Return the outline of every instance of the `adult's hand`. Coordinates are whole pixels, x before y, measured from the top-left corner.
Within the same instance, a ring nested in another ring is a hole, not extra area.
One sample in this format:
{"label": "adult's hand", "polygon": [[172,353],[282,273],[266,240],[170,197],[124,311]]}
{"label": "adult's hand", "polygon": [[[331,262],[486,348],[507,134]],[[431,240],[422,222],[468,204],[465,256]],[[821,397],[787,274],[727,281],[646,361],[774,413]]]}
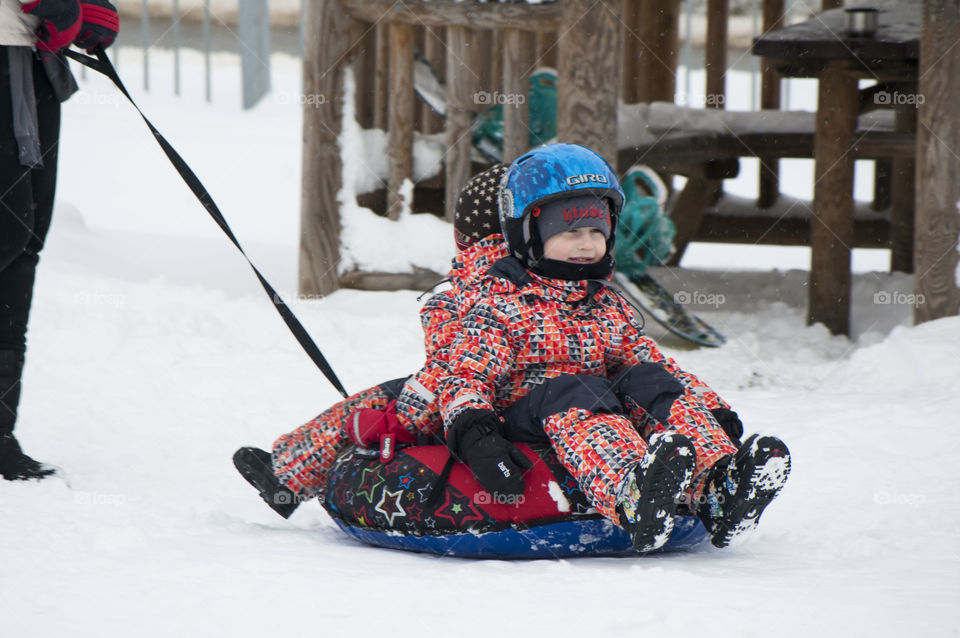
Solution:
{"label": "adult's hand", "polygon": [[37,30],[37,49],[55,52],[70,45],[79,32],[81,25],[81,8],[78,0],[36,0],[21,6],[22,10],[26,13],[40,18],[40,24]]}
{"label": "adult's hand", "polygon": [[114,41],[119,31],[119,17],[116,7],[107,0],[80,0],[82,23],[77,37],[73,40],[73,44],[91,53],[96,47],[108,48]]}

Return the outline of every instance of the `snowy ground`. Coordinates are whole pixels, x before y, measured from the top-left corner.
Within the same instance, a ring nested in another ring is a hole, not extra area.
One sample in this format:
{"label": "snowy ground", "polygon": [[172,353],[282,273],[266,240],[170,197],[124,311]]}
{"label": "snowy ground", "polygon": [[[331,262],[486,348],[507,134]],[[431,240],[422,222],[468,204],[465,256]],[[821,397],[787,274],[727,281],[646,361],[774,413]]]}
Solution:
{"label": "snowy ground", "polygon": [[[695,269],[660,271],[663,284],[702,302],[697,310],[730,338],[723,348],[692,350],[666,336],[660,341],[668,352],[712,384],[739,411],[748,427],[782,435],[794,452],[794,476],[750,543],[738,548],[642,558],[512,562],[447,559],[362,547],[339,533],[319,506],[305,506],[287,522],[270,512],[232,469],[229,456],[240,444],[262,445],[311,417],[338,398],[276,318],[251,273],[169,168],[146,130],[103,83],[93,81],[65,109],[57,216],[40,268],[18,433],[28,451],[63,468],[63,479],[0,485],[0,634],[3,638],[200,636],[489,635],[942,636],[960,633],[960,555],[960,430],[960,317],[910,328],[912,277],[883,273],[885,254],[858,253],[851,340],[805,324],[806,250],[698,246],[690,258]],[[323,300],[294,300],[299,180],[299,130],[296,104],[270,99],[252,112],[153,95],[140,98],[143,107],[202,177],[253,257],[288,298],[350,391],[415,370],[422,360],[416,293],[341,291]],[[295,74],[287,73],[277,89],[295,91]],[[239,103],[228,78],[224,104]],[[136,88],[136,68],[121,70]]]}

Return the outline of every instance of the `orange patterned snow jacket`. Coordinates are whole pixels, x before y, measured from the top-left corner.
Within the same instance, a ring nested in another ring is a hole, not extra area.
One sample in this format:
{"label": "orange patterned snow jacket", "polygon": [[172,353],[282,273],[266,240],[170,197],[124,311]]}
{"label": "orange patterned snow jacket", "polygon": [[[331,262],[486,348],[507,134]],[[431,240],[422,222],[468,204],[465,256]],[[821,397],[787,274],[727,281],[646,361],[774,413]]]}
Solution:
{"label": "orange patterned snow jacket", "polygon": [[449,349],[460,330],[460,320],[481,294],[477,286],[493,263],[507,255],[507,250],[502,234],[492,234],[470,245],[455,257],[448,275],[451,289],[435,294],[428,299],[420,313],[426,353],[426,361],[423,367],[406,381],[397,402],[398,419],[410,432],[433,433],[441,429],[442,423],[440,416],[437,392],[439,383],[449,372],[448,363]]}
{"label": "orange patterned snow jacket", "polygon": [[653,341],[642,334],[631,308],[617,292],[598,281],[568,281],[544,278],[525,270],[518,260],[510,257],[499,261],[486,277],[475,286],[474,294],[482,297],[471,303],[460,320],[460,331],[449,348],[449,374],[440,384],[440,407],[447,428],[464,409],[492,409],[501,412],[545,381],[565,374],[598,376],[610,378],[623,369],[645,362],[660,363],[708,408],[726,406],[713,391],[695,376],[682,370],[672,359],[665,357]]}

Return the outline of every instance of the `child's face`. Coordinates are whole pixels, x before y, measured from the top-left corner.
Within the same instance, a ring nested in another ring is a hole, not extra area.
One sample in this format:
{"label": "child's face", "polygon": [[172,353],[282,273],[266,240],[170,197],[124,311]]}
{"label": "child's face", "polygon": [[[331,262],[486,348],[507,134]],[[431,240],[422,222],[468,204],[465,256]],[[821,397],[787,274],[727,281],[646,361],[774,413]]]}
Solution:
{"label": "child's face", "polygon": [[548,238],[544,245],[544,257],[553,260],[582,264],[591,264],[599,262],[606,252],[606,239],[602,230],[591,227],[583,227],[558,233]]}

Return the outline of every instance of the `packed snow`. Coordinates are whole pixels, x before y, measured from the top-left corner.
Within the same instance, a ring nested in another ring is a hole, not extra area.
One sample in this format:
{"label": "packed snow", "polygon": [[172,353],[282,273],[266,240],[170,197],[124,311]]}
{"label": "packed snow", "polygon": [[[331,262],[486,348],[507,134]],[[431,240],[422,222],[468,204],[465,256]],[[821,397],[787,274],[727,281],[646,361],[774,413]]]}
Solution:
{"label": "packed snow", "polygon": [[[174,173],[142,123],[105,80],[87,74],[82,93],[64,107],[58,199],[54,223],[39,268],[18,434],[28,452],[61,468],[61,477],[38,482],[0,484],[0,634],[3,638],[203,636],[484,636],[943,636],[960,632],[960,496],[960,317],[912,326],[912,275],[886,273],[887,254],[856,252],[851,339],[805,323],[807,250],[695,245],[683,269],[658,269],[654,275],[672,291],[686,294],[699,314],[729,337],[721,349],[691,349],[648,321],[646,326],[670,355],[714,386],[740,413],[748,429],[779,434],[793,451],[793,475],[749,541],[735,548],[643,557],[508,562],[443,558],[365,547],[343,536],[319,506],[307,503],[287,522],[270,511],[234,470],[229,457],[241,445],[265,446],[339,399],[285,329],[244,262]],[[416,370],[423,358],[416,291],[366,292],[343,290],[319,300],[296,297],[300,162],[299,104],[275,96],[298,94],[295,62],[274,60],[274,94],[249,113],[239,110],[238,72],[225,60],[217,64],[214,106],[202,103],[202,87],[186,84],[183,97],[143,93],[133,53],[121,52],[121,72],[143,108],[201,176],[249,253],[295,310],[351,392]],[[418,235],[364,235],[360,219],[352,245],[368,244],[395,261],[453,248],[449,228],[438,222]],[[810,168],[782,171],[789,194],[808,197]],[[755,185],[739,179],[727,187],[746,196]],[[151,85],[170,86],[157,69]]]}

